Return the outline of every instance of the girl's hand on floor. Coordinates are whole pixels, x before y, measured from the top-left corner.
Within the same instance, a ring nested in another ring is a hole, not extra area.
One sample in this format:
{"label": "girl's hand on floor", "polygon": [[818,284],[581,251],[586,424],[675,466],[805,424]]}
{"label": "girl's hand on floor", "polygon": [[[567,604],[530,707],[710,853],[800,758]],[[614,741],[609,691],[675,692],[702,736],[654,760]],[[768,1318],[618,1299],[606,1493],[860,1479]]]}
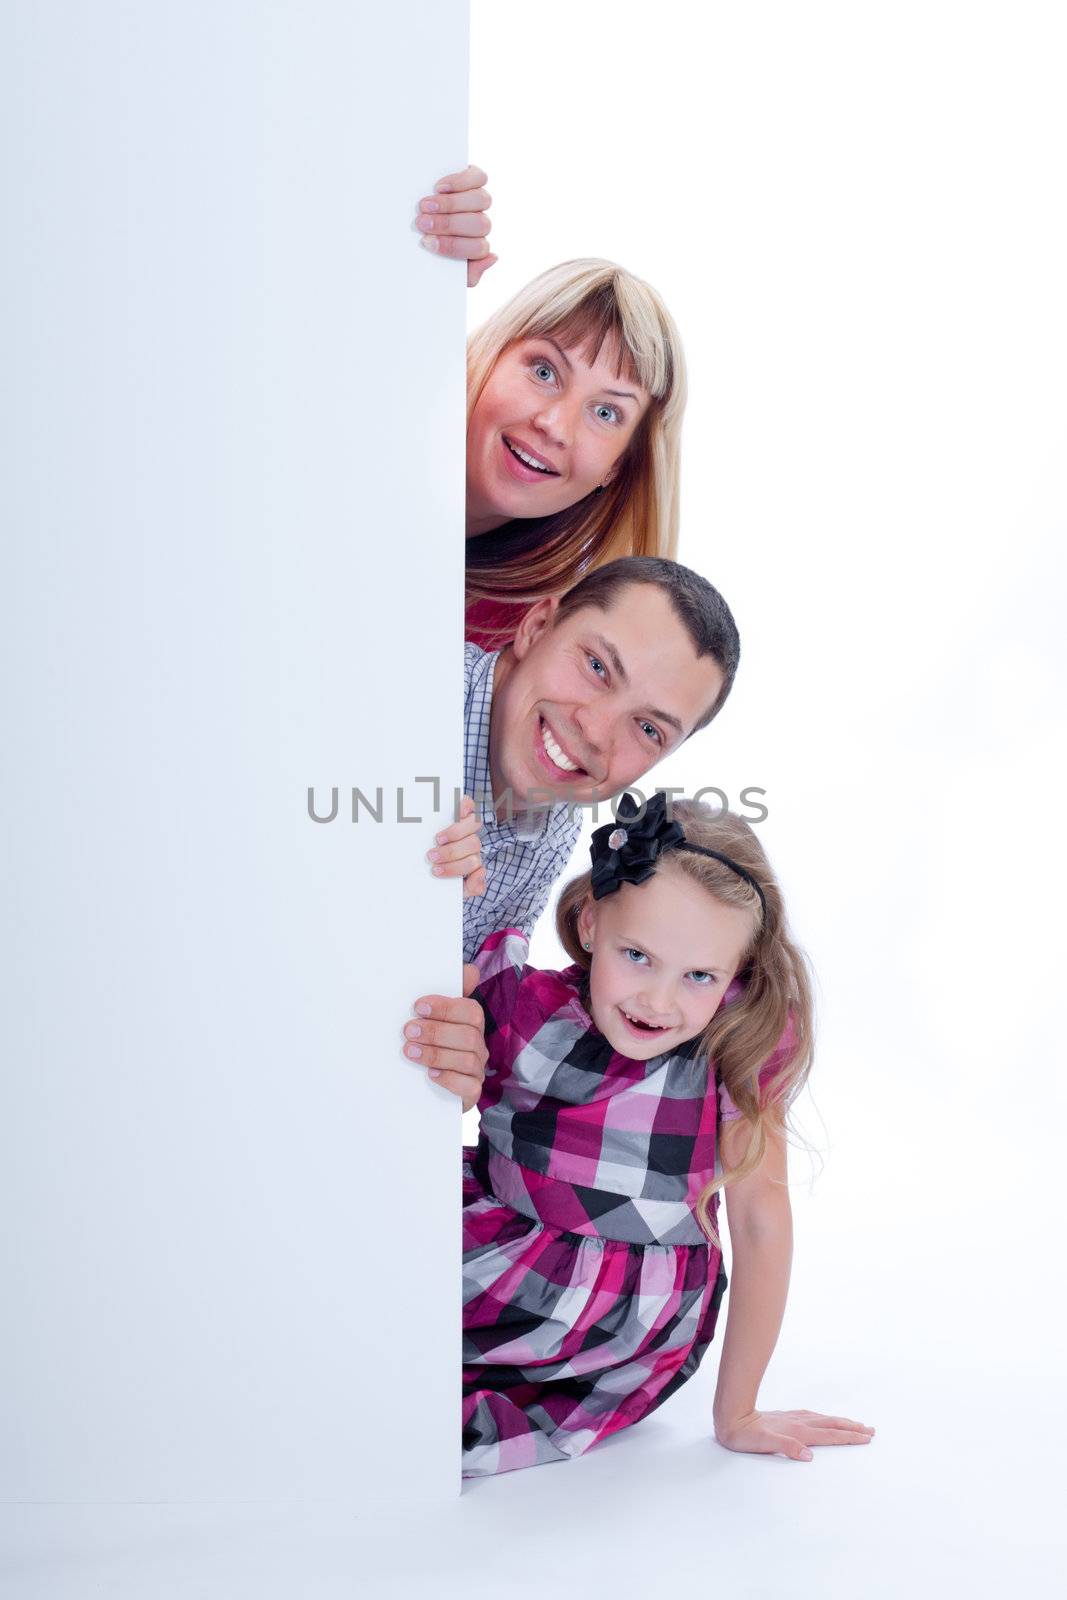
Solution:
{"label": "girl's hand on floor", "polygon": [[[426,995],[414,1002],[415,1019],[405,1024],[403,1031],[405,1038],[404,1055],[428,1069],[430,1077],[462,1100],[464,1111],[470,1110],[478,1101],[484,1080],[488,1052],[484,1040],[484,1011],[475,999]],[[468,981],[468,971],[464,968],[465,988]]]}
{"label": "girl's hand on floor", "polygon": [[715,1422],[715,1436],[720,1444],[731,1450],[754,1453],[780,1453],[797,1460],[813,1459],[811,1446],[869,1443],[875,1430],[855,1420],[803,1410],[761,1412],[756,1410],[727,1424]]}
{"label": "girl's hand on floor", "polygon": [[488,176],[479,168],[472,165],[462,172],[444,176],[434,185],[434,194],[422,198],[418,203],[416,224],[423,246],[442,255],[467,260],[467,287],[475,287],[481,277],[498,259],[490,250],[487,240],[492,224],[487,214],[492,199],[484,188]]}
{"label": "girl's hand on floor", "polygon": [[486,887],[485,869],[482,863],[480,834],[482,826],[471,797],[465,796],[461,799],[459,820],[435,836],[435,845],[427,854],[435,876],[444,877],[463,876],[463,899],[484,894]]}

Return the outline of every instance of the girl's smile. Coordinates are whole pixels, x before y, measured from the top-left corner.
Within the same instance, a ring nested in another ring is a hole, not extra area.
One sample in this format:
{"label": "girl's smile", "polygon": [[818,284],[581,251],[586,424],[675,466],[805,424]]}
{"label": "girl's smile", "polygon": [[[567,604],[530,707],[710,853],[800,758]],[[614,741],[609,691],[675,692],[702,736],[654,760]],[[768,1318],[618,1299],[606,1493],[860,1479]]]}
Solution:
{"label": "girl's smile", "polygon": [[662,1026],[638,1021],[623,1008],[619,1007],[620,1014],[626,1026],[636,1037],[647,1039],[653,1036],[664,1034],[672,1031]]}

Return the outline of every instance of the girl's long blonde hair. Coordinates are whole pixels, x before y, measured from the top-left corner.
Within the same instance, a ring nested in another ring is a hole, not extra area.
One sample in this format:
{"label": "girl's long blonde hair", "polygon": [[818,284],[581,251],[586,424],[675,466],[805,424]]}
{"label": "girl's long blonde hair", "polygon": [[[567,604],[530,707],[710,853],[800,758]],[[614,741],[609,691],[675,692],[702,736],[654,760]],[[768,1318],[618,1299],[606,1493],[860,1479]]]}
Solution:
{"label": "girl's long blonde hair", "polygon": [[594,362],[604,344],[616,351],[623,370],[653,396],[613,480],[604,488],[551,516],[516,520],[467,542],[467,599],[532,603],[546,596],[564,593],[588,571],[619,556],[646,555],[677,558],[680,437],[687,392],[684,355],[678,331],[659,295],[651,286],[610,261],[590,258],[561,263],[536,277],[471,335],[468,344],[468,423],[498,357],[522,338],[550,337],[563,346],[588,349]]}
{"label": "girl's long blonde hair", "polygon": [[[688,842],[729,856],[758,883],[766,902],[765,914],[751,885],[719,860],[677,848],[660,858],[656,872],[680,872],[699,884],[721,903],[752,912],[753,937],[736,974],[744,990],[734,1001],[719,1007],[700,1040],[697,1053],[707,1056],[751,1132],[741,1163],[712,1179],[697,1197],[696,1214],[703,1229],[717,1246],[720,1242],[713,1223],[713,1196],[757,1168],[765,1155],[768,1129],[785,1133],[787,1112],[807,1079],[813,1056],[813,999],[807,961],[790,936],[780,890],[764,851],[750,825],[735,813],[717,812],[702,802],[677,799],[668,814],[683,827]],[[567,884],[559,898],[556,913],[557,935],[573,961],[589,973],[592,957],[582,946],[577,917],[591,893],[591,873],[587,871]],[[758,1077],[774,1056],[772,1081],[761,1088]],[[717,1092],[709,1072],[709,1093]]]}

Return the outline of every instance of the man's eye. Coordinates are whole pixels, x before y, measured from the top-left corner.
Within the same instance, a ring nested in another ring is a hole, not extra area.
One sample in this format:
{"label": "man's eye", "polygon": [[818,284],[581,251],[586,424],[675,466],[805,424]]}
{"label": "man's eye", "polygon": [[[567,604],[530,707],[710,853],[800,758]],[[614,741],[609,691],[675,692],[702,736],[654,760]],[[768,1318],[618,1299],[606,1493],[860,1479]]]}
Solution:
{"label": "man's eye", "polygon": [[[594,671],[598,666],[606,673],[606,669],[603,668],[603,663],[596,657],[592,655],[588,655],[587,658],[591,663],[594,663]],[[597,675],[600,676],[599,672]]]}
{"label": "man's eye", "polygon": [[641,724],[643,730],[649,730],[651,736],[655,738],[657,742],[662,743],[662,737],[655,726],[647,722]]}

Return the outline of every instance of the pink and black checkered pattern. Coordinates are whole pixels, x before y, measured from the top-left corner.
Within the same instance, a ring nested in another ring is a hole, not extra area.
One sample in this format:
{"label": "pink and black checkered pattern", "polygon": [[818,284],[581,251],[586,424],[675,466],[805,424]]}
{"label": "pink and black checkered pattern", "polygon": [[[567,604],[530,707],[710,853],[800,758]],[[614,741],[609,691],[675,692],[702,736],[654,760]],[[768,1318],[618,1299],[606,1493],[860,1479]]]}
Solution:
{"label": "pink and black checkered pattern", "polygon": [[[721,1255],[698,1226],[692,1206],[716,1168],[716,1122],[738,1114],[695,1046],[640,1062],[618,1054],[596,1029],[581,1000],[582,968],[543,972],[527,966],[528,940],[509,928],[489,935],[476,954],[489,1057],[482,1098],[479,1144],[464,1151],[464,1476],[479,1476],[573,1456],[654,1410],[695,1371],[711,1339],[726,1280]],[[760,1079],[773,1075],[774,1057]]]}

